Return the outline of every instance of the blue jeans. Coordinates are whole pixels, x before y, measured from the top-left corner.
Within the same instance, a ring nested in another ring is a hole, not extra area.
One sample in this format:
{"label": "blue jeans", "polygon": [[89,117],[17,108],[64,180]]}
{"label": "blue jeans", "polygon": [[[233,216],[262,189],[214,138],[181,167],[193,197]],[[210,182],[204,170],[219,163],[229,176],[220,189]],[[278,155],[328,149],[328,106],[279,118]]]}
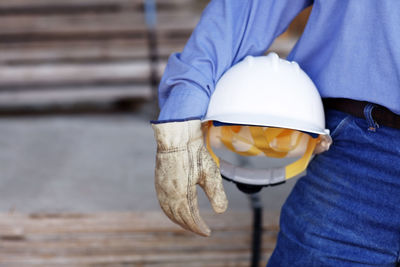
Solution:
{"label": "blue jeans", "polygon": [[329,151],[315,157],[308,167],[307,175],[299,180],[282,208],[280,223],[280,231],[276,247],[267,266],[367,266],[395,266],[399,263],[400,241],[400,130],[383,126],[377,127],[371,118],[370,108],[365,110],[366,118],[359,118],[337,111],[329,110],[326,114],[328,127],[331,131],[333,143]]}

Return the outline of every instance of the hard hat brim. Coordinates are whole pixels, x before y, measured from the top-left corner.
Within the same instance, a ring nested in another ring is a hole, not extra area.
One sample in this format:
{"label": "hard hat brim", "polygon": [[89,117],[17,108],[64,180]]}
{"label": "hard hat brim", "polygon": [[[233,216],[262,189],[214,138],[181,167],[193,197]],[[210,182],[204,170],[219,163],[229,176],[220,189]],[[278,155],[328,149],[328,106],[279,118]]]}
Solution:
{"label": "hard hat brim", "polygon": [[295,120],[285,117],[285,118],[277,116],[268,116],[268,117],[256,114],[252,114],[250,117],[249,114],[225,114],[220,116],[209,116],[202,122],[213,121],[217,121],[222,123],[226,123],[238,125],[246,125],[266,127],[270,127],[283,128],[301,131],[315,134],[324,135],[329,135],[329,130],[327,129],[321,128],[317,125],[310,124],[309,122],[303,121]]}

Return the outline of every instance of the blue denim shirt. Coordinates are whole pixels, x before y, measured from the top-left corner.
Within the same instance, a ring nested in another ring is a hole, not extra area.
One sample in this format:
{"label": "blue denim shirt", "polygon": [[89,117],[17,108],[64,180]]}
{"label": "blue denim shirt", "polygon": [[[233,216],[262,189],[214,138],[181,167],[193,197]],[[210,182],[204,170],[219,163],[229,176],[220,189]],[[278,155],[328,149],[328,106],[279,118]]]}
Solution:
{"label": "blue denim shirt", "polygon": [[225,71],[248,55],[263,55],[276,37],[283,33],[296,15],[307,6],[314,4],[308,23],[303,34],[287,58],[296,61],[315,83],[322,97],[341,97],[367,101],[383,105],[400,115],[400,1],[390,0],[314,0],[212,0],[204,11],[198,24],[182,52],[171,55],[159,87],[159,103],[161,110],[158,120],[172,120],[190,118],[200,118],[205,115],[209,99],[218,80]]}

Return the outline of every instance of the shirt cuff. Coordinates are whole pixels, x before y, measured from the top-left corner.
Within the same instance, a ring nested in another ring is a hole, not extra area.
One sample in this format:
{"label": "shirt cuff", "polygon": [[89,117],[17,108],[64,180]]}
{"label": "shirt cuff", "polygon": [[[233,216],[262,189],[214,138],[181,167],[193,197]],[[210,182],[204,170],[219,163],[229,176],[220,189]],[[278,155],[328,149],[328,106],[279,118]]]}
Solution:
{"label": "shirt cuff", "polygon": [[161,109],[158,119],[158,121],[171,121],[186,120],[196,118],[200,119],[203,118],[207,110],[208,105],[209,101],[209,97],[206,92],[196,89],[192,89],[179,87],[175,87],[171,92]]}

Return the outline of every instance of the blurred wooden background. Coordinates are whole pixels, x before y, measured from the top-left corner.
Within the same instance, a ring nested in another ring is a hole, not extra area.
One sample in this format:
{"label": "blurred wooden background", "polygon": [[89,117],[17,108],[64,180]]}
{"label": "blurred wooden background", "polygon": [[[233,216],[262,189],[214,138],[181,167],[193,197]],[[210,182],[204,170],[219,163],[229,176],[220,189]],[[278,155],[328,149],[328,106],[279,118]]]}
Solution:
{"label": "blurred wooden background", "polygon": [[[151,96],[151,89],[149,85],[150,68],[148,42],[148,28],[145,22],[143,0],[70,0],[66,1],[42,0],[9,0],[0,2],[0,108],[5,109],[21,108],[31,105],[44,105],[48,107],[56,105],[91,102],[110,102],[121,99],[138,99],[149,100]],[[200,14],[199,10],[203,7],[198,0],[157,0],[158,11],[156,32],[160,59],[159,68],[161,73],[167,57],[172,52],[181,50],[186,40],[199,19]]]}
{"label": "blurred wooden background", "polygon": [[[146,24],[144,12],[144,0],[2,0],[0,6],[0,112],[33,108],[49,109],[62,106],[76,107],[80,104],[113,103],[123,100],[152,100],[152,90],[149,82],[151,70],[148,36],[149,30]],[[158,66],[158,77],[162,72],[167,58],[172,52],[181,51],[186,41],[199,19],[202,10],[209,1],[189,0],[157,0],[157,23],[155,31],[157,40],[159,61]],[[300,15],[273,49],[282,55],[286,55],[293,39],[302,32],[309,10]]]}

